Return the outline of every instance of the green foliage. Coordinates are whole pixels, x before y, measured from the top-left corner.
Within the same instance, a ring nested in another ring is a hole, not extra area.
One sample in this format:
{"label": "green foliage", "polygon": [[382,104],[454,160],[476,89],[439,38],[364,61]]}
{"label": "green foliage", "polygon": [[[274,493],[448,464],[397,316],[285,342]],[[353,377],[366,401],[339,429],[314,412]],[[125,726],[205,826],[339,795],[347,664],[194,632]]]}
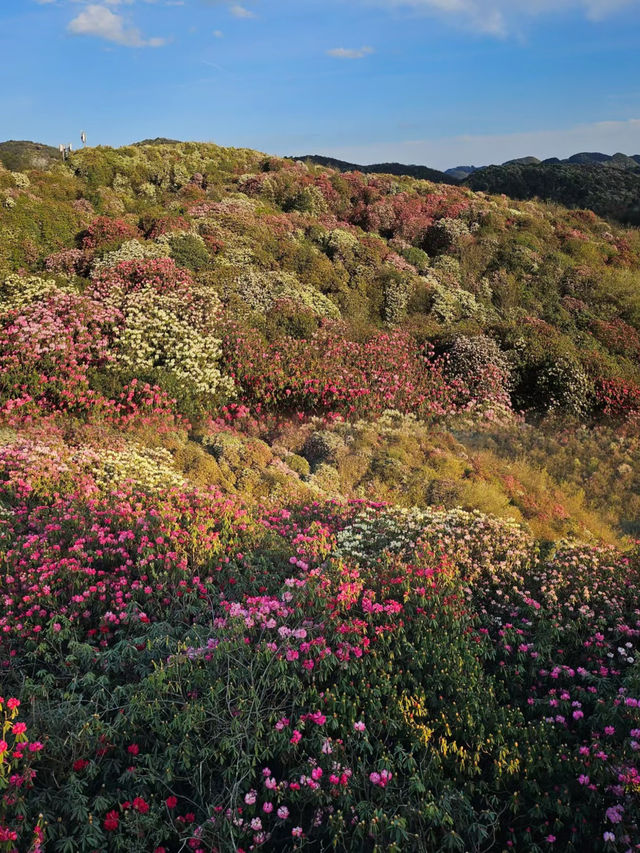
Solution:
{"label": "green foliage", "polygon": [[169,238],[170,255],[179,267],[187,268],[197,272],[211,268],[211,257],[202,239],[199,235],[189,234],[182,234]]}

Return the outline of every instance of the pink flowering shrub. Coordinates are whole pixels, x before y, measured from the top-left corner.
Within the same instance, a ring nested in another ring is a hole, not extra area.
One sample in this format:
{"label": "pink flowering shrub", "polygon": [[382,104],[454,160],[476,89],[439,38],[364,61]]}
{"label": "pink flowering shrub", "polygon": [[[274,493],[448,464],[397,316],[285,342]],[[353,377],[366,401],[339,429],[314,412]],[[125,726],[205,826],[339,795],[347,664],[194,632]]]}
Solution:
{"label": "pink flowering shrub", "polygon": [[[636,555],[623,556],[612,549],[567,546],[543,557],[518,527],[458,512],[405,513],[362,501],[267,509],[254,515],[216,494],[170,492],[162,500],[125,490],[108,500],[69,495],[40,505],[33,497],[4,493],[12,508],[0,531],[7,569],[0,634],[0,666],[9,685],[23,672],[22,699],[34,702],[33,736],[47,745],[24,803],[28,820],[47,815],[47,842],[54,844],[70,831],[75,843],[106,850],[271,849],[372,847],[446,850],[452,824],[467,848],[486,833],[506,849],[550,843],[605,851],[604,830],[623,845],[638,834],[640,706],[634,667],[640,622],[637,606],[640,569]],[[41,712],[43,678],[56,709]],[[495,806],[513,804],[506,820]]]}
{"label": "pink flowering shrub", "polygon": [[175,262],[169,258],[124,261],[113,267],[108,267],[100,270],[91,278],[96,298],[108,299],[116,296],[120,297],[148,288],[160,293],[176,293],[187,297],[193,285],[193,278],[188,270],[176,267]]}
{"label": "pink flowering shrub", "polygon": [[66,411],[89,406],[94,396],[89,386],[89,371],[94,368],[102,368],[113,359],[109,351],[109,339],[118,317],[118,312],[90,298],[60,291],[54,291],[44,299],[5,313],[0,318],[0,403],[4,413],[47,410]]}
{"label": "pink flowering shrub", "polygon": [[45,269],[48,271],[62,273],[70,276],[77,275],[83,276],[88,273],[91,260],[92,252],[78,249],[66,249],[48,256],[45,260]]}
{"label": "pink flowering shrub", "polygon": [[632,383],[619,379],[603,379],[596,386],[596,402],[605,417],[616,419],[624,419],[637,420],[640,416],[640,387]]}

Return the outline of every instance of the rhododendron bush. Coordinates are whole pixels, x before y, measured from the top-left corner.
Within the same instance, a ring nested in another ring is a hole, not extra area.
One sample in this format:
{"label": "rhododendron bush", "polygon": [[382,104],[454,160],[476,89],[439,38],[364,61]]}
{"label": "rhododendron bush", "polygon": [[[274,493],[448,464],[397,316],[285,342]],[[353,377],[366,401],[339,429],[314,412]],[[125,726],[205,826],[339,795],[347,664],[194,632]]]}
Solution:
{"label": "rhododendron bush", "polygon": [[109,352],[108,341],[109,330],[119,317],[116,311],[86,297],[55,290],[42,299],[4,313],[0,319],[0,399],[5,412],[24,406],[41,409],[71,409],[88,404],[92,396],[89,381],[89,369],[105,366],[112,358]]}

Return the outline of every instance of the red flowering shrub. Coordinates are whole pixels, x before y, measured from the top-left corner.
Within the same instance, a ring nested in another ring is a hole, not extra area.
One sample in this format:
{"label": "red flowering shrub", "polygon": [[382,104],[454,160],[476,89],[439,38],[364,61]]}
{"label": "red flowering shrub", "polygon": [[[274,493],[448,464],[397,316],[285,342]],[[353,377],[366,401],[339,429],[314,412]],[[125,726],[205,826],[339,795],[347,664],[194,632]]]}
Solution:
{"label": "red flowering shrub", "polygon": [[599,381],[596,386],[596,399],[598,407],[606,417],[628,419],[635,419],[640,417],[640,388],[632,383],[628,383],[623,380],[614,378]]}
{"label": "red flowering shrub", "polygon": [[[10,650],[30,637],[35,639],[56,622],[83,640],[90,640],[104,647],[132,627],[162,618],[170,599],[197,592],[201,585],[197,572],[190,572],[206,558],[213,560],[207,568],[211,581],[217,581],[224,566],[225,550],[223,529],[233,520],[242,525],[243,511],[216,492],[172,492],[165,494],[160,512],[157,499],[138,493],[120,492],[107,499],[87,499],[74,495],[56,498],[47,506],[17,500],[12,517],[0,523],[0,534],[5,542],[6,580],[3,589],[3,610],[0,616],[0,666],[9,666]],[[197,544],[192,536],[198,531]]]}
{"label": "red flowering shrub", "polygon": [[613,353],[622,355],[635,360],[640,360],[640,335],[638,331],[620,318],[616,318],[610,321],[600,320],[594,320],[592,324],[592,331],[595,337]]}
{"label": "red flowering shrub", "polygon": [[19,849],[16,845],[19,841],[22,849],[31,853],[42,853],[44,838],[41,819],[34,825],[24,821],[24,803],[32,787],[37,773],[31,766],[35,758],[43,748],[43,744],[36,740],[30,741],[25,723],[17,720],[20,701],[13,696],[5,700],[0,694],[0,850],[4,853],[13,853]]}
{"label": "red flowering shrub", "polygon": [[450,191],[422,196],[418,196],[402,193],[395,195],[385,196],[374,202],[362,202],[356,206],[350,220],[353,224],[358,225],[367,231],[375,231],[388,238],[401,238],[413,243],[421,243],[427,231],[434,222],[445,217],[455,219],[469,208],[469,201],[458,191]]}
{"label": "red flowering shrub", "polygon": [[161,217],[156,217],[150,220],[143,221],[142,226],[144,233],[146,239],[153,240],[160,236],[177,231],[186,231],[190,229],[191,225],[190,221],[182,216],[163,216]]}
{"label": "red flowering shrub", "polygon": [[153,426],[160,434],[178,428],[188,429],[190,425],[186,419],[176,412],[176,400],[172,398],[161,387],[133,379],[123,387],[121,392],[112,398],[101,397],[95,411],[108,423],[121,429],[127,429]]}
{"label": "red flowering shrub", "polygon": [[424,416],[444,414],[453,410],[455,397],[463,388],[456,380],[446,383],[440,360],[422,355],[411,337],[402,331],[380,333],[363,343],[346,340],[342,328],[327,323],[308,339],[284,338],[266,345],[257,333],[231,327],[223,343],[223,363],[225,370],[241,388],[243,402],[259,412],[339,415],[351,417],[371,416],[391,408]]}
{"label": "red flowering shrub", "polygon": [[120,820],[118,811],[114,810],[110,810],[106,815],[103,824],[104,829],[108,832],[113,832],[118,829]]}
{"label": "red flowering shrub", "polygon": [[98,249],[113,248],[128,240],[139,238],[141,234],[137,228],[124,220],[105,216],[100,216],[92,221],[82,239],[82,248],[87,249]]}

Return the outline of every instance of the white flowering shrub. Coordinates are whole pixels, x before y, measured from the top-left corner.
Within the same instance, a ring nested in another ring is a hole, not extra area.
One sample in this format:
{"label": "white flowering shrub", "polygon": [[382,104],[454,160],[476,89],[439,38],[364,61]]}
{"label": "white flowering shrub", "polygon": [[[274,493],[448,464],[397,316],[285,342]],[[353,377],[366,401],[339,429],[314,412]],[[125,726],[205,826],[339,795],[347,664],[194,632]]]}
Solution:
{"label": "white flowering shrub", "polygon": [[170,247],[165,243],[159,241],[153,242],[144,242],[134,239],[125,242],[118,249],[108,252],[94,262],[91,269],[92,275],[109,268],[117,266],[120,262],[139,261],[147,259],[156,259],[169,256]]}
{"label": "white flowering shrub", "polygon": [[536,393],[545,408],[552,412],[563,412],[579,418],[585,417],[591,408],[593,396],[593,387],[587,375],[582,367],[575,359],[569,357],[549,358],[536,377]]}
{"label": "white flowering shrub", "polygon": [[449,285],[430,279],[431,290],[433,295],[432,299],[431,312],[439,322],[448,324],[464,319],[474,318],[483,321],[486,317],[486,311],[484,307],[476,298],[474,294],[459,287]]}
{"label": "white flowering shrub", "polygon": [[444,218],[439,220],[427,229],[424,247],[430,254],[438,254],[455,250],[464,239],[470,237],[470,232],[466,223],[462,219]]}
{"label": "white flowering shrub", "polygon": [[191,390],[200,395],[227,394],[232,388],[231,380],[222,376],[218,368],[218,362],[221,353],[220,341],[198,323],[194,323],[194,316],[184,309],[183,301],[179,295],[160,294],[149,286],[125,295],[120,304],[125,318],[124,326],[117,332],[115,341],[118,363],[136,374],[159,370],[172,375],[189,386]]}
{"label": "white flowering shrub", "polygon": [[448,510],[391,507],[382,511],[367,507],[360,512],[351,524],[338,534],[337,543],[340,555],[371,564],[378,562],[383,551],[402,556],[410,556],[419,545],[427,546],[436,552],[454,556],[456,566],[465,579],[472,579],[486,568],[501,574],[517,574],[523,572],[535,554],[535,545],[530,535],[514,521],[497,519],[479,512],[468,512],[459,508]]}
{"label": "white flowering shrub", "polygon": [[172,488],[185,488],[186,481],[174,468],[171,453],[163,448],[146,448],[132,445],[120,450],[105,449],[95,452],[92,460],[85,454],[82,461],[88,469],[100,491],[107,494],[117,485],[133,482],[144,492],[152,494],[160,494]]}
{"label": "white flowering shrub", "polygon": [[302,282],[294,273],[283,271],[265,271],[252,266],[242,271],[236,281],[236,291],[242,300],[248,304],[252,310],[265,312],[271,309],[275,303],[287,300],[311,310],[319,316],[337,319],[341,316],[338,307],[326,296],[314,288]]}
{"label": "white flowering shrub", "polygon": [[31,186],[31,182],[29,178],[25,173],[19,172],[12,173],[14,185],[19,189],[25,190]]}
{"label": "white flowering shrub", "polygon": [[337,228],[329,232],[324,239],[324,247],[328,255],[333,259],[338,259],[343,260],[351,258],[354,252],[359,247],[359,242],[357,237],[345,229]]}
{"label": "white flowering shrub", "polygon": [[4,312],[10,310],[23,307],[33,302],[44,298],[59,289],[55,279],[44,279],[38,276],[29,276],[23,277],[17,274],[10,274],[0,285],[0,311]]}
{"label": "white flowering shrub", "polygon": [[458,336],[451,347],[447,364],[447,371],[450,376],[462,380],[477,398],[496,400],[509,405],[509,390],[512,384],[510,363],[495,341],[484,334],[471,337]]}

